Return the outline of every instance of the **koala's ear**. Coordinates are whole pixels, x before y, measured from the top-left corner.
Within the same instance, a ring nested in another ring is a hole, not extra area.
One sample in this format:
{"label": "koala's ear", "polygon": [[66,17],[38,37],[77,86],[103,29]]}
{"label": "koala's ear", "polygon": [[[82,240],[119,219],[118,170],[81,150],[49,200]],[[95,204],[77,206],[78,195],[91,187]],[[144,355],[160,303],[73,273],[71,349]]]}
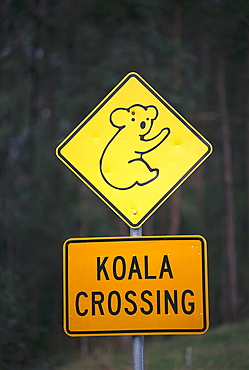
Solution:
{"label": "koala's ear", "polygon": [[128,112],[126,109],[122,108],[116,108],[110,115],[110,121],[112,125],[118,128],[122,128],[126,126],[127,122],[127,118]]}
{"label": "koala's ear", "polygon": [[158,114],[158,111],[156,107],[154,106],[148,106],[147,109],[147,113],[149,117],[149,118],[153,120],[157,118]]}

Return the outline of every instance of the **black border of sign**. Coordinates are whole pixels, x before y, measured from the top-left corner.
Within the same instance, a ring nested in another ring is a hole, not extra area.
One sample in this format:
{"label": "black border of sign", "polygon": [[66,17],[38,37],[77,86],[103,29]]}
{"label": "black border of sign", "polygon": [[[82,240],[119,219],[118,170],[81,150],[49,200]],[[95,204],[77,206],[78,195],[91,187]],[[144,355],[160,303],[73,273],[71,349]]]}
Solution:
{"label": "black border of sign", "polygon": [[[212,148],[210,144],[196,131],[175,111],[163,100],[159,94],[155,91],[144,81],[136,74],[134,72],[129,74],[128,74],[121,84],[116,87],[102,102],[90,115],[87,119],[82,121],[82,122],[74,132],[68,136],[67,140],[65,140],[62,144],[58,146],[58,156],[66,163],[68,167],[72,169],[82,180],[84,182],[107,204],[131,227],[136,228],[140,226],[144,223],[151,213],[152,213],[167,199],[169,195],[173,193],[180,184],[188,177],[190,173],[194,171],[203,160],[212,152]],[[177,182],[140,220],[138,223],[134,223],[130,220],[114,205],[79,171],[62,155],[61,151],[65,146],[93,117],[123,86],[128,80],[133,77],[134,77],[143,85],[174,115],[194,134],[207,146],[207,151]]]}
{"label": "black border of sign", "polygon": [[[208,281],[206,280],[207,272],[204,267],[207,265],[205,250],[205,245],[204,238],[200,236],[180,236],[146,237],[128,237],[106,238],[98,238],[84,239],[82,238],[70,239],[64,243],[65,253],[64,269],[65,267],[64,283],[65,305],[64,309],[65,319],[65,330],[68,335],[73,336],[83,336],[92,335],[90,336],[113,335],[151,335],[155,334],[159,335],[188,334],[200,334],[205,332],[208,328],[208,312],[207,308],[206,295],[208,292]],[[68,291],[69,289],[68,285],[69,281],[68,274],[68,254],[69,244],[74,243],[79,243],[104,242],[131,241],[142,242],[152,240],[198,240],[201,242],[202,258],[202,284],[203,294],[202,298],[203,310],[203,329],[174,329],[146,330],[121,330],[91,331],[71,331],[69,328],[69,295]]]}

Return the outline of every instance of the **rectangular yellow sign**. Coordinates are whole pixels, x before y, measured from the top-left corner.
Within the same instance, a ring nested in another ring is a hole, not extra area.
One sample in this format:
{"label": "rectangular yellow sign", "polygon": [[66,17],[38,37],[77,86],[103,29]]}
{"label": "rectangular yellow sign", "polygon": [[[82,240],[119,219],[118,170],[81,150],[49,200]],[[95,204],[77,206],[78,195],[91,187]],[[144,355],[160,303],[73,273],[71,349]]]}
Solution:
{"label": "rectangular yellow sign", "polygon": [[208,299],[207,254],[205,238],[198,236],[170,236],[150,237],[97,238],[69,239],[64,243],[63,256],[64,288],[64,331],[70,336],[140,335],[203,334],[209,327]]}

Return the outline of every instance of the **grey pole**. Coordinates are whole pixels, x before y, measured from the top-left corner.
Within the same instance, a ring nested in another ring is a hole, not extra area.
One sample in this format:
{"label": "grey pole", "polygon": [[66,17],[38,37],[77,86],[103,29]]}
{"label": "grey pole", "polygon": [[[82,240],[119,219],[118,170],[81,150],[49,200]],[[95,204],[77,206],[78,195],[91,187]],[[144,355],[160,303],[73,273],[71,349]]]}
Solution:
{"label": "grey pole", "polygon": [[[132,356],[133,370],[144,370],[144,336],[142,335],[135,335],[133,336],[132,337]],[[141,227],[137,229],[130,228],[130,236],[133,237],[142,236],[142,227]]]}
{"label": "grey pole", "polygon": [[144,336],[142,335],[135,335],[133,336],[132,337],[132,361],[133,365],[132,369],[135,370],[144,370]]}

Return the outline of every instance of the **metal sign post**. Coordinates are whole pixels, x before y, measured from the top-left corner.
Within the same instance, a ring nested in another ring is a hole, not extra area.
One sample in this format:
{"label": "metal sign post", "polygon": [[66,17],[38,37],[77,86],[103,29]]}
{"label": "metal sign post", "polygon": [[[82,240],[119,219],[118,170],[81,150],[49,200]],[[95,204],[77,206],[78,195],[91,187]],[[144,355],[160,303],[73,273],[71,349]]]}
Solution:
{"label": "metal sign post", "polygon": [[133,370],[144,370],[144,336],[142,335],[132,336],[132,356]]}
{"label": "metal sign post", "polygon": [[[135,335],[133,336],[132,337],[132,356],[133,370],[144,370],[144,336],[142,335]],[[140,228],[136,229],[130,228],[130,235],[131,237],[142,236],[142,225]]]}

